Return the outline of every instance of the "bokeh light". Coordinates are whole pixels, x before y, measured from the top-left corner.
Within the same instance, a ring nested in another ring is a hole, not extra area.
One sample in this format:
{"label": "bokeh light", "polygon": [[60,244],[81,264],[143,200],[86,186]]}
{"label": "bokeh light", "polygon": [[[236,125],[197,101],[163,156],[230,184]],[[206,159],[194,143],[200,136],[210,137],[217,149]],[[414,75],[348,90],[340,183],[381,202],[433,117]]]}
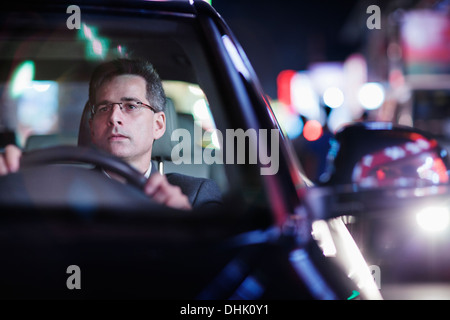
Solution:
{"label": "bokeh light", "polygon": [[363,85],[360,89],[358,93],[358,99],[362,106],[367,110],[374,110],[378,108],[383,104],[385,97],[384,89],[382,85],[378,83],[374,82],[370,82]]}
{"label": "bokeh light", "polygon": [[22,94],[26,88],[30,87],[34,76],[35,70],[35,66],[33,61],[28,60],[23,62],[16,68],[11,80],[11,84],[10,93],[11,97],[15,98]]}
{"label": "bokeh light", "polygon": [[331,87],[326,89],[323,95],[323,99],[325,104],[331,108],[337,108],[343,105],[344,101],[344,95],[341,89],[340,89],[336,87]]}
{"label": "bokeh light", "polygon": [[323,130],[322,126],[319,121],[315,120],[310,120],[305,123],[303,130],[303,134],[306,140],[311,141],[315,141],[319,139],[322,136]]}

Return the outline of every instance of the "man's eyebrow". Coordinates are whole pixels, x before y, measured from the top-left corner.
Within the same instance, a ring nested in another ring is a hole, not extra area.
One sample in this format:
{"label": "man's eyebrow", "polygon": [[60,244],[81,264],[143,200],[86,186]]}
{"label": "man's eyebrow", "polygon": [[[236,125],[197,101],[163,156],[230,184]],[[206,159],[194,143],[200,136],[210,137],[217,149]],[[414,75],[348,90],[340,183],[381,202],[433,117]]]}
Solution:
{"label": "man's eyebrow", "polygon": [[122,101],[135,101],[137,102],[142,100],[135,97],[123,97],[119,100]]}
{"label": "man's eyebrow", "polygon": [[[119,99],[121,100],[119,101],[123,102],[127,102],[131,101],[140,102],[141,100],[135,97],[123,97]],[[95,104],[96,105],[108,104],[112,102],[109,100],[105,99]]]}
{"label": "man's eyebrow", "polygon": [[95,105],[97,106],[98,105],[106,104],[110,102],[107,100],[103,100],[99,102],[98,101]]}

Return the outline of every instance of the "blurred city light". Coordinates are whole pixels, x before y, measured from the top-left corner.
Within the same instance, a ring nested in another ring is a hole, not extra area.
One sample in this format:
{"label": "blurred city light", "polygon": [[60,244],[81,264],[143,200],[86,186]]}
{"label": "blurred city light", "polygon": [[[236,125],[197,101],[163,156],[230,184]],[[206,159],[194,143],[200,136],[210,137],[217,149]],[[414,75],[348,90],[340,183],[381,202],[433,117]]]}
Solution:
{"label": "blurred city light", "polygon": [[450,221],[450,216],[448,207],[441,207],[437,206],[435,207],[427,207],[418,212],[416,216],[416,222],[423,230],[433,234],[441,232],[445,230],[448,226]]}
{"label": "blurred city light", "polygon": [[[103,59],[105,58],[109,48],[109,42],[106,38],[102,38],[97,35],[97,30],[95,27],[86,25],[84,22],[78,33],[79,39],[86,42],[86,58],[91,59]],[[123,56],[124,50],[125,49],[120,46],[117,48],[117,52]]]}
{"label": "blurred city light", "polygon": [[446,12],[427,9],[411,10],[404,14],[403,20],[401,26],[402,48],[406,72],[410,74],[417,74],[448,73],[450,69],[449,65],[450,61],[450,47],[448,46],[450,27],[450,20]]}
{"label": "blurred city light", "polygon": [[358,93],[358,99],[362,106],[367,110],[374,110],[378,108],[383,104],[385,97],[384,89],[382,85],[378,83],[374,82],[370,82],[363,85],[360,89]]}
{"label": "blurred city light", "polygon": [[339,128],[353,120],[351,112],[348,108],[340,107],[342,108],[336,108],[331,111],[328,117],[327,125],[330,131],[332,132],[336,132]]}
{"label": "blurred city light", "polygon": [[33,61],[28,60],[21,63],[15,70],[12,76],[11,83],[10,93],[11,97],[15,98],[22,94],[26,88],[30,87],[35,73],[35,65]]}
{"label": "blurred city light", "polygon": [[319,121],[315,120],[310,120],[305,123],[303,131],[303,134],[306,140],[311,141],[315,141],[317,140],[322,136],[323,130],[322,126]]}
{"label": "blurred city light", "polygon": [[364,110],[360,103],[359,103],[357,94],[359,89],[363,84],[367,82],[367,78],[368,68],[366,60],[363,55],[358,53],[354,53],[345,60],[343,65],[344,77],[345,80],[341,88],[342,88],[345,98],[345,108],[348,109],[348,113],[351,119],[358,119],[364,114]]}
{"label": "blurred city light", "polygon": [[344,74],[343,63],[337,62],[324,62],[311,65],[309,69],[309,74],[311,78],[314,88],[319,95],[323,95],[326,90],[331,87],[335,87],[342,88],[345,81],[344,80]]}
{"label": "blurred city light", "polygon": [[286,133],[290,139],[294,139],[301,135],[303,131],[304,124],[301,118],[297,116],[292,116],[288,118],[287,117],[285,124],[285,129]]}
{"label": "blurred city light", "polygon": [[325,104],[331,108],[337,108],[343,105],[344,101],[344,95],[341,89],[340,89],[336,87],[331,87],[326,89],[323,95],[323,99]]}
{"label": "blurred city light", "polygon": [[295,111],[309,119],[320,120],[320,113],[319,98],[313,87],[311,80],[307,72],[295,72],[290,79],[290,99],[291,103],[295,110]]}
{"label": "blurred city light", "polygon": [[85,24],[83,24],[81,29],[83,33],[82,34],[83,38],[89,40],[93,40],[94,36],[93,34],[93,30]]}
{"label": "blurred city light", "polygon": [[34,90],[38,91],[39,92],[44,92],[48,90],[50,88],[51,84],[52,83],[45,83],[43,84],[36,81],[35,81],[32,86]]}
{"label": "blurred city light", "polygon": [[125,47],[121,46],[123,45],[118,45],[116,48],[118,53],[119,53],[120,56],[124,56],[123,55],[125,51]]}
{"label": "blurred city light", "polygon": [[282,103],[288,106],[292,106],[291,93],[291,81],[294,76],[297,72],[293,70],[282,70],[277,77],[277,91],[278,100]]}
{"label": "blurred city light", "polygon": [[57,82],[51,81],[31,81],[23,91],[17,105],[17,119],[20,126],[18,130],[18,136],[20,144],[23,146],[29,135],[36,134],[49,134],[54,130],[58,122],[58,97],[59,87]]}
{"label": "blurred city light", "polygon": [[93,53],[94,53],[101,56],[103,52],[103,47],[101,43],[98,39],[94,39],[92,42],[92,49]]}

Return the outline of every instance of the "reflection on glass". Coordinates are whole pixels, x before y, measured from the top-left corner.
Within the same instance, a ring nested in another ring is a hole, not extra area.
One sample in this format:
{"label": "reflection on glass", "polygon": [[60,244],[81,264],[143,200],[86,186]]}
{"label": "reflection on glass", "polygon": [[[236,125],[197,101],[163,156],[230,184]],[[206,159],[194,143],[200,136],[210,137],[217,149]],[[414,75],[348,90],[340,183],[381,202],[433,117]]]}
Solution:
{"label": "reflection on glass", "polygon": [[449,181],[446,165],[437,153],[435,149],[436,145],[432,141],[428,141],[421,139],[412,142],[408,142],[402,145],[393,146],[385,148],[380,151],[366,155],[358,162],[354,168],[352,176],[353,183],[365,188],[395,186],[405,187],[409,186],[414,187],[418,187],[442,184]]}

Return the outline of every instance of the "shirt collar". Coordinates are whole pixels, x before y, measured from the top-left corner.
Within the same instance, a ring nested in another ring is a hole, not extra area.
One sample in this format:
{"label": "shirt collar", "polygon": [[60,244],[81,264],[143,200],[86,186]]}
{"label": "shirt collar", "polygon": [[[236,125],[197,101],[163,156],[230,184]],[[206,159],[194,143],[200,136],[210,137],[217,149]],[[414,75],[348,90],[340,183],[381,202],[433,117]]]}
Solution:
{"label": "shirt collar", "polygon": [[152,170],[152,163],[150,160],[150,164],[148,169],[144,174],[146,178],[149,178]]}
{"label": "shirt collar", "polygon": [[[152,162],[150,162],[149,168],[147,170],[144,174],[145,177],[148,178],[149,178],[152,171]],[[111,177],[102,167],[102,171],[108,178],[112,178]]]}

